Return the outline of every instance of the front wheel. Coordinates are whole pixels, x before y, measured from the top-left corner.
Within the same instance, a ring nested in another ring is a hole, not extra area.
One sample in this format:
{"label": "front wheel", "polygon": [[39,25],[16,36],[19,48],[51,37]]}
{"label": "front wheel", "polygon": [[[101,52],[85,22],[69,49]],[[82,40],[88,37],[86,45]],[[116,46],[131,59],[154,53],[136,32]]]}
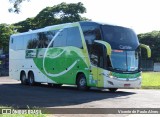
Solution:
{"label": "front wheel", "polygon": [[80,90],[88,90],[89,88],[87,85],[87,83],[86,78],[84,74],[80,74],[77,79],[77,88]]}
{"label": "front wheel", "polygon": [[118,88],[109,88],[109,91],[112,92],[116,92]]}

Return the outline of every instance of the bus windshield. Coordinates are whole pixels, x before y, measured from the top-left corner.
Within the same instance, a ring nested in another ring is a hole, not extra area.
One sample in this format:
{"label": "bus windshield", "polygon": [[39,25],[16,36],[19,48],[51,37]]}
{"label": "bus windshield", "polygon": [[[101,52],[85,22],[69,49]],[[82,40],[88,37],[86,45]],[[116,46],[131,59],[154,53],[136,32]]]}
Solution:
{"label": "bus windshield", "polygon": [[132,29],[122,27],[118,26],[104,25],[100,26],[102,27],[102,31],[104,40],[110,44],[112,48],[113,49],[128,50],[133,50],[137,49],[138,45],[139,47],[139,42],[137,36]]}
{"label": "bus windshield", "polygon": [[138,69],[138,52],[134,51],[130,51],[116,50],[112,50],[112,53],[110,57],[112,68],[112,69],[120,71],[125,71],[130,72],[139,70]]}

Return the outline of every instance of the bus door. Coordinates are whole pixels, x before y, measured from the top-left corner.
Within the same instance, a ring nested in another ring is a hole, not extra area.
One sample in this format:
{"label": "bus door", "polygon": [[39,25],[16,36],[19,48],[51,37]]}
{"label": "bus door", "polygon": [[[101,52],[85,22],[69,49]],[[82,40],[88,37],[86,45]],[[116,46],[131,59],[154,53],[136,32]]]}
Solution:
{"label": "bus door", "polygon": [[103,82],[104,78],[103,80],[104,69],[103,69],[105,64],[104,61],[105,58],[104,57],[105,54],[104,49],[105,49],[104,45],[96,43],[95,42],[92,46],[92,48],[90,52],[92,53],[90,53],[91,69],[91,73],[93,77],[93,82],[95,82],[97,87],[103,87]]}

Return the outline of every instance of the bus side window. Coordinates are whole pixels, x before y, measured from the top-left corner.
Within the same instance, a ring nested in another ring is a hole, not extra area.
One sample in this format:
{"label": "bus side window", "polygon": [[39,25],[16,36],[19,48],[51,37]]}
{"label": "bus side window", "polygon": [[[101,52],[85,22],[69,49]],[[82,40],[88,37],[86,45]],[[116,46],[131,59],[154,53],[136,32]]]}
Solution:
{"label": "bus side window", "polygon": [[47,36],[46,32],[39,32],[38,35],[38,40],[37,44],[38,46],[36,47],[41,48],[47,48],[48,44],[47,43],[48,38],[47,40]]}
{"label": "bus side window", "polygon": [[79,29],[78,27],[70,27],[72,28],[68,28],[67,39],[67,46],[73,46],[79,48],[83,49],[81,48],[83,48],[82,43],[82,42]]}
{"label": "bus side window", "polygon": [[[56,31],[48,31],[46,35],[47,39],[47,43],[46,41],[47,45],[48,48],[48,45],[50,49],[52,46],[53,48],[54,40],[51,44],[49,43],[51,42],[55,35]],[[50,44],[50,47],[49,45]]]}
{"label": "bus side window", "polygon": [[15,39],[11,38],[11,42],[13,45],[14,40]]}
{"label": "bus side window", "polygon": [[95,41],[93,40],[100,40],[101,38],[101,34],[99,28],[96,26],[83,26],[82,28],[85,40],[90,43],[87,44],[91,44]]}
{"label": "bus side window", "polygon": [[[23,36],[14,36],[16,37],[12,37],[11,40],[11,46],[10,44],[11,48],[11,49],[16,50],[20,50],[24,49],[24,47]],[[13,42],[14,39],[14,44]]]}
{"label": "bus side window", "polygon": [[91,62],[92,64],[101,68],[105,67],[104,66],[104,58],[103,45],[99,44],[95,44],[95,42],[92,46],[90,57]]}
{"label": "bus side window", "polygon": [[35,49],[37,46],[38,41],[37,38],[36,38],[32,35],[38,35],[36,33],[34,34],[30,34],[24,35],[24,46],[28,49]]}
{"label": "bus side window", "polygon": [[16,37],[11,37],[10,46],[11,49],[15,50],[16,49],[15,40]]}
{"label": "bus side window", "polygon": [[[56,31],[54,37],[53,47],[62,47],[66,46],[67,30],[65,27],[63,30]],[[55,38],[55,36],[56,36],[56,37]]]}
{"label": "bus side window", "polygon": [[89,55],[90,55],[93,47],[91,46],[93,46],[94,40],[100,40],[101,38],[101,34],[99,28],[100,27],[94,26],[82,26],[82,28],[83,32],[87,47]]}
{"label": "bus side window", "polygon": [[99,59],[98,55],[98,51],[97,46],[98,45],[94,44],[91,46],[90,55],[90,60],[92,65],[97,66],[98,66],[98,57]]}

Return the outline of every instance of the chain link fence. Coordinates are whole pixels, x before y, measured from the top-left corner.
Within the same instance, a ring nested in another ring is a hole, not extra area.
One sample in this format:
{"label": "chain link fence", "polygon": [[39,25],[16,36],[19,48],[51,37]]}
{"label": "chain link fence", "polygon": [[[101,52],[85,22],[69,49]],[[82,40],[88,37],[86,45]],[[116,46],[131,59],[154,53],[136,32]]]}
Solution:
{"label": "chain link fence", "polygon": [[144,71],[153,71],[154,69],[154,61],[151,59],[141,59],[141,70]]}

